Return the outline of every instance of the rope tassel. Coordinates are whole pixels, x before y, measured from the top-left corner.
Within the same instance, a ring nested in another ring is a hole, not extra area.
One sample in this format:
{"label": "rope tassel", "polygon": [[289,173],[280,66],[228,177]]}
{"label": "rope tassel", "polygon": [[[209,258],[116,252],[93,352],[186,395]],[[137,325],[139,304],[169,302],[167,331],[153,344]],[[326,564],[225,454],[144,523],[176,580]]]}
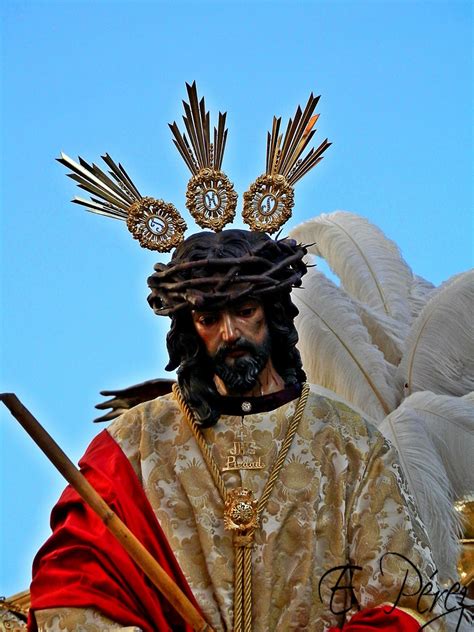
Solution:
{"label": "rope tassel", "polygon": [[252,626],[252,552],[254,544],[254,529],[245,534],[234,532],[233,542],[234,550],[234,632],[251,632]]}

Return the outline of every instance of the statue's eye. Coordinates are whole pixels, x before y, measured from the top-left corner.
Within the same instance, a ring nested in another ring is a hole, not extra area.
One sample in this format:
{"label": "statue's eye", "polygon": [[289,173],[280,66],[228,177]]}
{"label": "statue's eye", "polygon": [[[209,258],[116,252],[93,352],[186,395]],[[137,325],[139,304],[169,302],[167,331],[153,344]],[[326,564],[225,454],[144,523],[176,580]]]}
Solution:
{"label": "statue's eye", "polygon": [[254,307],[244,307],[246,308],[242,308],[237,311],[238,316],[246,318],[251,317],[255,312],[256,308]]}
{"label": "statue's eye", "polygon": [[208,314],[209,315],[204,315],[200,316],[198,320],[199,324],[205,327],[209,327],[217,322],[217,317],[216,315]]}

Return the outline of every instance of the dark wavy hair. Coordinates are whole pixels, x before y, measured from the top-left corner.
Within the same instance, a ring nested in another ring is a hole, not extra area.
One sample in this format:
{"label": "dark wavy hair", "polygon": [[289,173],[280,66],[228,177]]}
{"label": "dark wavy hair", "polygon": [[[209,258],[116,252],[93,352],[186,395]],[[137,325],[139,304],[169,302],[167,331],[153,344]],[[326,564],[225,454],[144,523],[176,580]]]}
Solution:
{"label": "dark wavy hair", "polygon": [[170,264],[158,264],[148,282],[152,291],[147,300],[157,313],[167,313],[171,318],[171,327],[166,339],[169,356],[168,370],[177,369],[178,383],[185,399],[202,427],[214,426],[220,415],[220,398],[214,382],[214,366],[194,326],[191,315],[191,309],[217,309],[244,298],[254,298],[262,302],[271,343],[271,357],[276,370],[288,386],[306,380],[297,346],[298,335],[293,321],[298,312],[290,297],[291,288],[300,285],[306,267],[302,260],[306,250],[291,240],[273,240],[267,234],[238,230],[230,230],[219,233],[202,233],[191,236],[176,249]]}

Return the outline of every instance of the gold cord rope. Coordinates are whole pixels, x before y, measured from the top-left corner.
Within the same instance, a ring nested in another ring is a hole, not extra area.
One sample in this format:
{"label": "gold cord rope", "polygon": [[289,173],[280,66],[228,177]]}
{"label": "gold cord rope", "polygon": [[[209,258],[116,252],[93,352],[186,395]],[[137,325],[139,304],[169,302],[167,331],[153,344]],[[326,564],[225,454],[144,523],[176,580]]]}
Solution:
{"label": "gold cord rope", "polygon": [[[255,529],[253,528],[242,534],[234,533],[233,541],[234,549],[234,632],[251,632],[252,628],[252,555],[253,541]],[[310,389],[308,384],[304,384],[300,398],[292,420],[289,426],[284,440],[258,503],[257,512],[258,523],[284,463],[302,417],[308,397]],[[177,384],[173,384],[173,393],[189,426],[195,437],[209,471],[225,505],[228,494],[223,479],[209,447],[195,420],[193,413],[185,401]]]}
{"label": "gold cord rope", "polygon": [[243,628],[243,584],[244,580],[243,569],[243,559],[244,549],[241,547],[236,547],[234,542],[234,620],[234,632],[240,632]]}

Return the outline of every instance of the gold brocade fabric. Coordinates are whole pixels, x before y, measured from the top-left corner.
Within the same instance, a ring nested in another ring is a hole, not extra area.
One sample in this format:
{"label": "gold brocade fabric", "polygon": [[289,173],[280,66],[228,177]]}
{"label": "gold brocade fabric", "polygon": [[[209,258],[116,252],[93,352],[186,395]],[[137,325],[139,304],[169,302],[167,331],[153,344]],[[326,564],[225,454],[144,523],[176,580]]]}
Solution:
{"label": "gold brocade fabric", "polygon": [[[331,626],[340,626],[359,608],[367,608],[386,602],[420,611],[433,605],[433,597],[428,595],[418,600],[420,586],[415,567],[426,582],[434,571],[425,533],[407,490],[394,448],[372,427],[345,405],[311,393],[306,409],[255,536],[253,555],[253,628],[254,632],[293,631],[321,632]],[[233,550],[231,534],[223,529],[223,503],[196,443],[171,394],[136,407],[113,422],[109,430],[131,462],[190,586],[206,618],[216,631],[231,632],[233,617]],[[243,486],[250,489],[259,498],[295,410],[297,400],[267,413],[248,415],[244,418],[245,431],[255,442],[256,455],[266,465],[262,470],[222,471],[227,489]],[[243,425],[240,417],[222,416],[216,426],[203,431],[217,463],[222,469]],[[361,568],[353,569],[352,581],[345,567],[350,564]],[[419,591],[412,598],[398,596]],[[438,630],[434,624],[425,629]]]}
{"label": "gold brocade fabric", "polygon": [[59,608],[57,609],[46,609],[35,612],[36,620],[39,632],[140,632],[140,628],[132,626],[128,627],[120,626],[91,608]]}

